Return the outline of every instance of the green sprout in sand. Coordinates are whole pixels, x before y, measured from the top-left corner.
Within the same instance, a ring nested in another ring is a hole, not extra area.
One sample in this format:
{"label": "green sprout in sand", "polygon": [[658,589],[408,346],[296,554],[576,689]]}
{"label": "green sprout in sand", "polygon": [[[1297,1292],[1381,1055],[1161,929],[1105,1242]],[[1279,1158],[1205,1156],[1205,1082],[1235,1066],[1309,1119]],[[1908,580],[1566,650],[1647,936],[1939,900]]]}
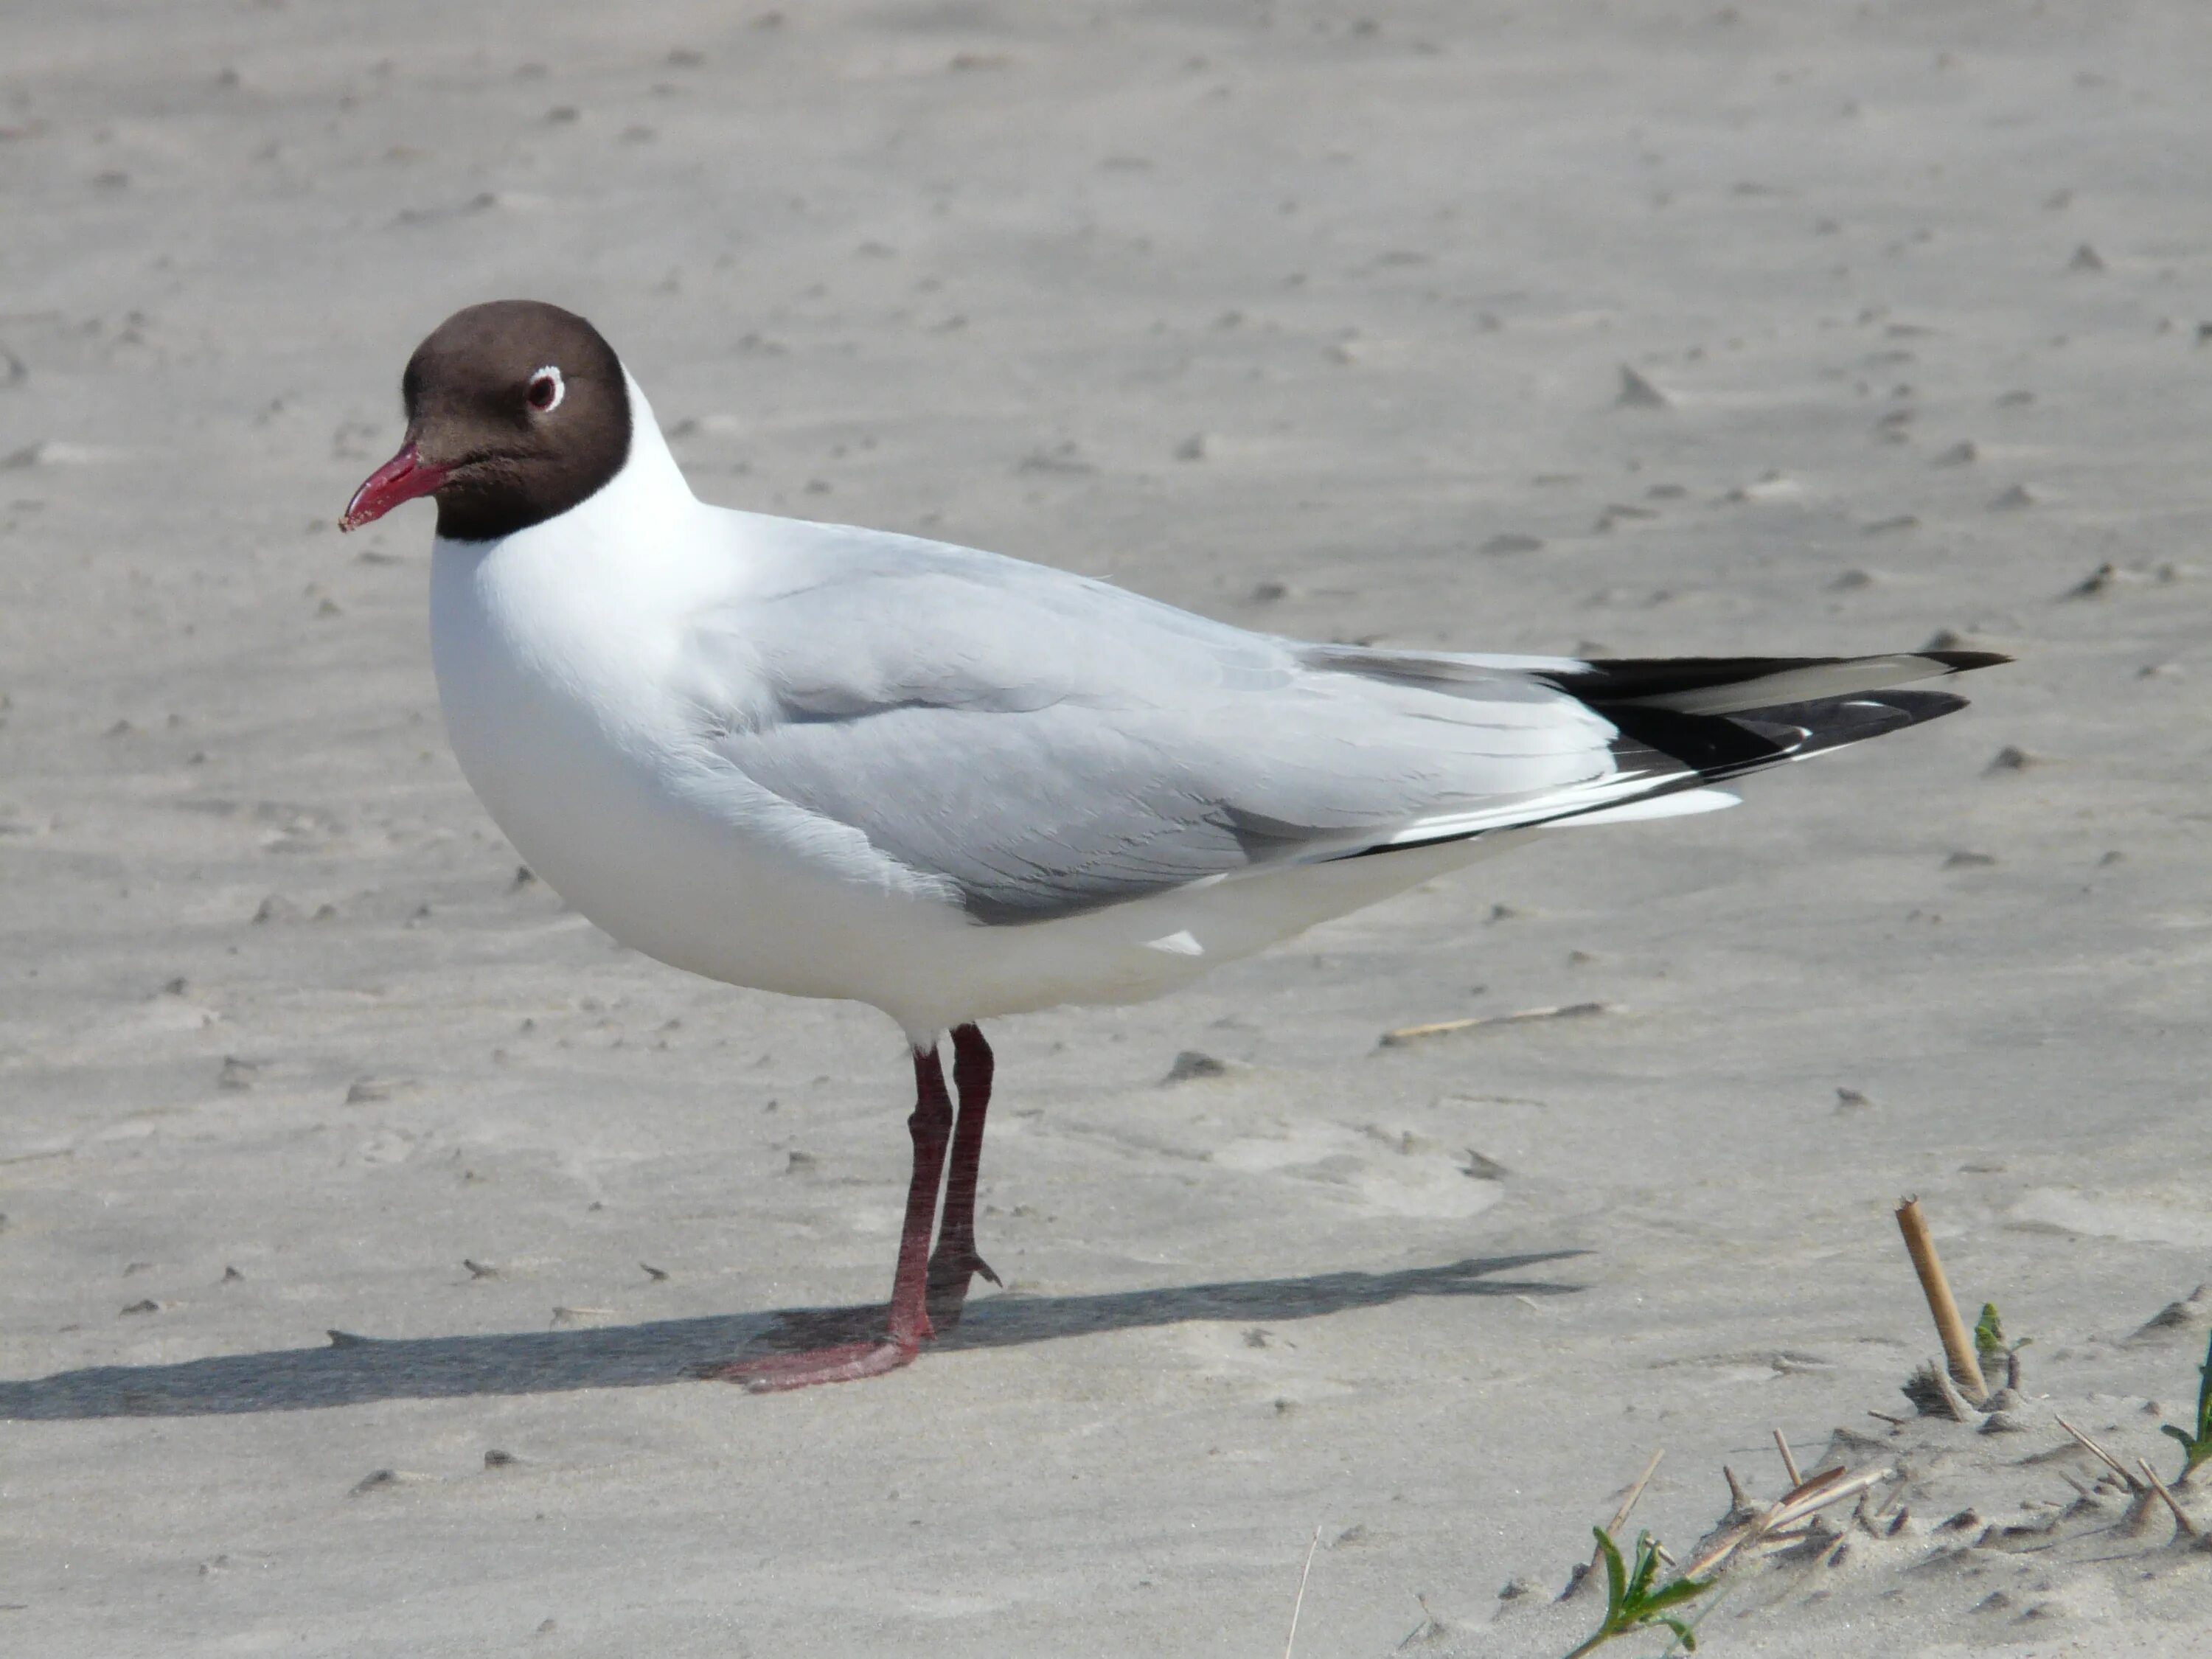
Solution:
{"label": "green sprout in sand", "polygon": [[2188,1481],[2198,1466],[2212,1460],[2212,1345],[2208,1345],[2207,1358],[2200,1370],[2201,1380],[2194,1435],[2173,1425],[2160,1425],[2163,1432],[2179,1442],[2185,1451],[2185,1463],[2175,1482],[2177,1486]]}
{"label": "green sprout in sand", "polygon": [[1984,1368],[1994,1368],[1999,1361],[2010,1362],[2013,1355],[2030,1344],[2030,1338],[2008,1343],[1996,1304],[1988,1301],[1984,1306],[1973,1332],[1976,1352]]}
{"label": "green sprout in sand", "polygon": [[1607,1573],[1607,1605],[1601,1628],[1564,1658],[1579,1659],[1613,1638],[1656,1625],[1666,1626],[1686,1650],[1694,1650],[1697,1644],[1692,1626],[1666,1609],[1679,1607],[1711,1588],[1712,1580],[1698,1580],[1685,1575],[1654,1589],[1653,1584],[1660,1563],[1660,1550],[1648,1532],[1639,1534],[1634,1547],[1635,1561],[1632,1571],[1609,1533],[1604,1528],[1592,1527]]}

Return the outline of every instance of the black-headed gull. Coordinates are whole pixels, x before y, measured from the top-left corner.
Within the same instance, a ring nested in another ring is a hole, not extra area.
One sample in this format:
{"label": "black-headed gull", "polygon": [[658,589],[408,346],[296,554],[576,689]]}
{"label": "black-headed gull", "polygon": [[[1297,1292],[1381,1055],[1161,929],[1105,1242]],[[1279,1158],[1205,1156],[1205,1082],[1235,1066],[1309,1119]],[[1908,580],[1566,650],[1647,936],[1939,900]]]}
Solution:
{"label": "black-headed gull", "polygon": [[[1055,1005],[1135,1001],[1548,828],[1672,816],[1734,803],[1715,782],[1949,714],[1960,698],[1887,688],[2004,660],[1989,653],[1937,650],[1869,658],[1616,661],[1455,654],[1309,643],[1251,633],[1060,570],[905,536],[730,511],[694,498],[635,380],[588,321],[545,303],[504,301],[461,310],[421,343],[404,374],[406,442],[354,495],[343,523],[352,529],[418,495],[438,502],[430,615],[436,679],[453,748],[473,788],[535,872],[614,938],[674,966],[732,984],[873,1004],[903,1028],[916,1073],[913,1170],[887,1329],[880,1340],[736,1363],[717,1373],[763,1389],[855,1378],[903,1366],[938,1324],[954,1322],[977,1272],[972,1211],[993,1056],[975,1021]],[[951,1032],[957,1121],[937,1050]]]}

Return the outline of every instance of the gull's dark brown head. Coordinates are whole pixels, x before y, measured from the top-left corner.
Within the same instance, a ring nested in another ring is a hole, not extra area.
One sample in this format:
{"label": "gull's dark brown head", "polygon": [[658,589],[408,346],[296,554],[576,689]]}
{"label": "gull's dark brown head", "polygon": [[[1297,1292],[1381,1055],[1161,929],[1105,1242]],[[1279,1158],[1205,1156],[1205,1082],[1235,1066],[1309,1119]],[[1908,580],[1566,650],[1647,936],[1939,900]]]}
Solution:
{"label": "gull's dark brown head", "polygon": [[470,307],[452,315],[422,342],[408,362],[401,384],[407,418],[406,440],[398,453],[359,487],[340,523],[343,530],[357,529],[410,498],[435,496],[440,537],[473,541],[501,538],[555,517],[589,498],[618,473],[630,452],[632,417],[623,369],[612,349],[586,319],[551,305],[532,301],[501,301]]}

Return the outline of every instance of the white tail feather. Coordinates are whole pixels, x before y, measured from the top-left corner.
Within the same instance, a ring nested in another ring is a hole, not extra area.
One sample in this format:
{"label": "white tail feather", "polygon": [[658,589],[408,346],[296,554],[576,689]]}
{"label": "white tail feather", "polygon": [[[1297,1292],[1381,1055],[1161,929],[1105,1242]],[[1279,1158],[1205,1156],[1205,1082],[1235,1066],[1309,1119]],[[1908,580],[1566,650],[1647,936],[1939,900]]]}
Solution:
{"label": "white tail feather", "polygon": [[1702,788],[1681,791],[1558,820],[1553,827],[1609,824],[1695,815],[1725,809],[1740,804],[1741,798],[1726,789]]}

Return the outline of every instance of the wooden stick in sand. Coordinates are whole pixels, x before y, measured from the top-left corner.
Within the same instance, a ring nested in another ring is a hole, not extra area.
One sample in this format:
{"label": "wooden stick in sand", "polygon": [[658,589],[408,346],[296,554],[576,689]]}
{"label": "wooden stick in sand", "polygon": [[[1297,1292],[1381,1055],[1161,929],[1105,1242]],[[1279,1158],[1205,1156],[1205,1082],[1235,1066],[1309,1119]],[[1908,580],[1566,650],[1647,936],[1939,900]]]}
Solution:
{"label": "wooden stick in sand", "polygon": [[1801,1486],[1803,1480],[1787,1440],[1779,1426],[1776,1425],[1772,1431],[1773,1437],[1792,1488]]}
{"label": "wooden stick in sand", "polygon": [[2157,1474],[2147,1460],[2139,1457],[2136,1463],[2158,1495],[2171,1510],[2179,1532],[2192,1539],[2203,1539],[2202,1530],[2183,1508],[2162,1479]]}
{"label": "wooden stick in sand", "polygon": [[1963,1322],[1916,1198],[1910,1198],[1897,1209],[1896,1218],[1942,1342],[1951,1375],[1964,1389],[1970,1402],[1978,1405],[1988,1397],[1989,1391],[1970,1333]]}

